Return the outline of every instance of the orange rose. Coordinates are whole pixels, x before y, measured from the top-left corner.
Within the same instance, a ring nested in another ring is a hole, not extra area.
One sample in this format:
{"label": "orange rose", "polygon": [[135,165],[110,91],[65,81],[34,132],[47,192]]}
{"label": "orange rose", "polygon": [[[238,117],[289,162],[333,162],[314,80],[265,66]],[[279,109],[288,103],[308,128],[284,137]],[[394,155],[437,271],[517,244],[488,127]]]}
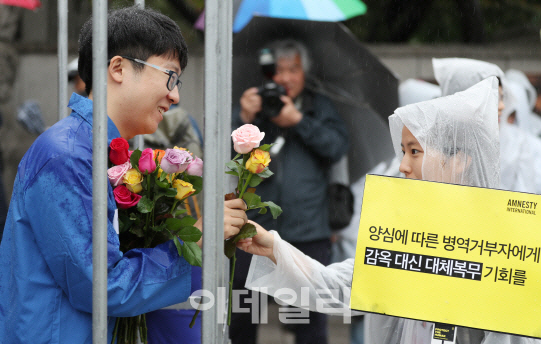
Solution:
{"label": "orange rose", "polygon": [[246,169],[250,171],[251,173],[256,174],[261,173],[269,164],[271,160],[269,152],[260,149],[256,149],[251,152],[250,158],[246,162]]}
{"label": "orange rose", "polygon": [[158,164],[159,163],[160,163],[162,159],[165,154],[165,152],[164,150],[156,149],[152,152],[154,153],[153,157],[155,161],[157,157]]}

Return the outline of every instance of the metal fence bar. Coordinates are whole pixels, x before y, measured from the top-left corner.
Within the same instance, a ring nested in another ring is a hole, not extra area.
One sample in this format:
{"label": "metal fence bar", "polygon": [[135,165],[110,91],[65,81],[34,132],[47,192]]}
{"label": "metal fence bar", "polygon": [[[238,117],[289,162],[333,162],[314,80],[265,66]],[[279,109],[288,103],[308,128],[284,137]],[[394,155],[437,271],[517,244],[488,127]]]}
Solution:
{"label": "metal fence bar", "polygon": [[107,0],[93,0],[92,5],[93,19],[93,44],[92,48],[93,78],[93,168],[93,196],[92,200],[93,212],[93,230],[92,234],[93,240],[92,244],[93,250],[93,297],[92,320],[93,344],[107,344],[107,181],[107,176],[104,172],[107,168],[107,93],[106,89],[107,83]]}
{"label": "metal fence bar", "polygon": [[[223,74],[220,83],[218,94],[220,98],[219,104],[221,104],[220,113],[217,114],[221,120],[219,137],[221,138],[222,146],[223,161],[221,166],[222,176],[226,189],[224,194],[235,191],[232,189],[227,189],[233,177],[224,173],[224,163],[229,160],[231,153],[231,120],[232,98],[232,38],[233,16],[233,10],[232,1],[228,1],[228,3],[224,3],[222,17],[219,22],[222,25],[218,27],[219,36],[218,40],[224,43],[222,57],[222,65],[218,64],[218,67]],[[224,286],[228,287],[229,278],[230,278],[229,260],[224,257],[223,248],[219,248],[217,253],[223,260],[221,274],[220,278]],[[229,343],[229,327],[224,325],[222,333],[222,343]],[[227,301],[232,303],[232,300]]]}
{"label": "metal fence bar", "polygon": [[205,136],[204,195],[204,205],[203,266],[202,272],[203,278],[203,289],[214,296],[214,308],[202,312],[202,344],[213,344],[227,342],[227,329],[225,322],[227,308],[224,305],[224,300],[218,298],[227,294],[223,292],[227,287],[225,276],[227,276],[226,260],[223,250],[223,205],[225,190],[224,163],[228,160],[230,148],[231,86],[232,24],[232,0],[207,0],[205,6],[205,115],[204,128]]}
{"label": "metal fence bar", "polygon": [[[134,149],[144,150],[144,136],[142,135],[138,135],[133,138],[133,143]],[[135,5],[139,6],[140,8],[144,8],[145,6],[145,0],[135,0]]]}
{"label": "metal fence bar", "polygon": [[61,120],[67,115],[67,110],[65,102],[67,101],[68,91],[67,89],[68,85],[67,66],[68,61],[68,31],[67,27],[68,21],[68,5],[67,0],[58,0],[57,8],[58,18],[58,30],[57,41],[58,50],[57,54],[58,58],[58,119]]}

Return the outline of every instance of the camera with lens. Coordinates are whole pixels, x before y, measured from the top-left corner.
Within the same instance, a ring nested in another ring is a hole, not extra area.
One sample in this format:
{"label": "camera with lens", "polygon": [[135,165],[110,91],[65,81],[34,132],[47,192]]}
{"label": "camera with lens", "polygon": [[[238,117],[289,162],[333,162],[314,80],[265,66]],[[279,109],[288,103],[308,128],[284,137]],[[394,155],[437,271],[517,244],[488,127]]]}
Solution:
{"label": "camera with lens", "polygon": [[258,93],[262,99],[262,110],[257,115],[258,117],[266,119],[278,116],[284,104],[279,97],[286,94],[286,89],[272,80],[276,72],[275,56],[270,48],[265,48],[260,51],[259,62],[265,80],[262,86],[258,87]]}

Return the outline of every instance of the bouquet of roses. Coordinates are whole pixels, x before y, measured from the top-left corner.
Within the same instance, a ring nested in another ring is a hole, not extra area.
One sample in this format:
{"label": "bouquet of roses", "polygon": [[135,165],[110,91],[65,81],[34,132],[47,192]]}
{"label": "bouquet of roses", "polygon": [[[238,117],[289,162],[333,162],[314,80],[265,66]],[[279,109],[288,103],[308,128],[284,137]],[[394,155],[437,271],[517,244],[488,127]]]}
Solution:
{"label": "bouquet of roses", "polygon": [[[239,198],[243,199],[247,206],[247,210],[258,209],[260,214],[266,214],[268,208],[275,219],[282,213],[282,209],[277,205],[270,201],[263,202],[260,197],[255,192],[255,187],[259,185],[263,180],[272,176],[273,174],[268,167],[271,160],[269,150],[272,145],[267,145],[259,146],[264,137],[264,133],[260,132],[257,126],[249,124],[245,124],[232,132],[232,138],[234,145],[234,149],[238,154],[230,161],[225,166],[230,170],[225,173],[231,175],[238,177],[237,187],[234,193],[226,195],[226,198],[232,199]],[[254,225],[248,223],[242,227],[239,233],[235,236],[225,241],[225,255],[232,260],[232,264],[229,285],[229,296],[228,325],[230,325],[232,298],[232,286],[235,269],[236,255],[235,257],[236,244],[239,240],[254,237],[257,233]]]}
{"label": "bouquet of roses", "polygon": [[[187,198],[200,192],[202,188],[203,161],[186,150],[178,147],[162,150],[148,148],[143,150],[129,151],[128,142],[122,138],[112,139],[109,152],[110,167],[107,171],[119,212],[118,216],[120,249],[124,252],[134,248],[150,248],[172,239],[180,256],[184,257],[189,264],[196,266],[202,266],[201,249],[197,244],[202,234],[200,230],[194,226],[196,219],[187,214],[187,210],[182,207]],[[138,336],[143,343],[147,343],[145,314],[128,318],[117,318],[112,343],[118,338],[118,343],[135,343]]]}

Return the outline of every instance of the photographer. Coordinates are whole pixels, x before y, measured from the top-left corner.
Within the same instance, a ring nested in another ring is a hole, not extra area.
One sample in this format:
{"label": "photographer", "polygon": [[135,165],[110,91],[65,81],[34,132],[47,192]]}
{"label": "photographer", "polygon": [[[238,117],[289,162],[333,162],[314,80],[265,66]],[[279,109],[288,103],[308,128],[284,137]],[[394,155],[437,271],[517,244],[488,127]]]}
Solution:
{"label": "photographer", "polygon": [[[276,229],[281,236],[307,255],[325,264],[329,263],[331,230],[328,224],[327,192],[329,167],[347,153],[347,130],[331,101],[326,97],[305,88],[306,77],[310,70],[310,60],[306,48],[296,41],[286,40],[271,45],[276,63],[275,73],[269,73],[265,65],[268,61],[262,55],[260,61],[268,81],[261,87],[248,88],[240,99],[240,108],[233,112],[233,128],[249,122],[256,125],[265,133],[264,144],[276,143],[271,149],[271,169],[275,174],[257,187],[257,192],[263,200],[272,201],[281,206],[284,212],[276,221],[268,214],[249,213],[249,218],[268,228]],[[301,319],[308,324],[295,324],[296,343],[327,343],[327,321],[325,315],[310,312],[309,317]],[[233,343],[256,343],[257,324],[252,324],[252,314],[239,312],[232,315],[230,334]],[[237,258],[234,285],[234,289],[243,289],[251,256],[237,249]],[[250,308],[251,293],[240,295],[240,308]],[[285,94],[278,95],[282,86]],[[271,79],[276,85],[270,87]]]}

